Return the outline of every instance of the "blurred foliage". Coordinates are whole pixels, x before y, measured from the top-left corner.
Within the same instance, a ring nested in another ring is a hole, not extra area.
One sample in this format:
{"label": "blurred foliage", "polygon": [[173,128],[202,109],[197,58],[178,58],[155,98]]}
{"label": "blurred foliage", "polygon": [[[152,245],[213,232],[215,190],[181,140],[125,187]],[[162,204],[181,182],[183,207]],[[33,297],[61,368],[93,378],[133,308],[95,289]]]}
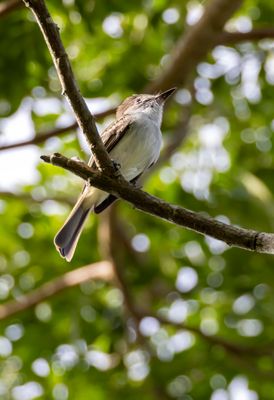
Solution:
{"label": "blurred foliage", "polygon": [[[117,217],[132,248],[130,253],[121,248],[121,269],[135,305],[149,309],[155,317],[159,311],[174,321],[198,328],[204,336],[170,325],[161,326],[156,319],[144,319],[140,326],[145,338],[141,343],[137,340],[132,318],[125,313],[122,292],[113,285],[102,282],[88,282],[1,322],[0,335],[0,399],[28,400],[34,398],[62,400],[71,399],[150,399],[211,400],[274,399],[273,368],[274,280],[273,257],[237,249],[229,249],[223,243],[180,228],[135,210],[121,200],[116,206]],[[195,98],[188,137],[184,144],[163,167],[155,172],[145,184],[145,190],[166,200],[244,227],[267,231],[274,231],[274,165],[273,130],[274,41],[265,39],[257,43],[243,43],[233,46],[219,45],[198,67],[195,82]],[[203,3],[160,0],[127,1],[85,0],[51,0],[48,5],[54,19],[58,24],[83,95],[87,98],[103,98],[112,105],[133,92],[141,92],[146,83],[160,73],[174,44]],[[105,215],[90,218],[72,263],[68,264],[59,257],[51,242],[72,206],[58,201],[58,196],[67,196],[70,203],[79,193],[81,182],[64,171],[48,165],[41,165],[37,159],[38,182],[18,188],[31,196],[29,201],[18,198],[0,200],[0,298],[3,303],[29,292],[63,273],[103,258],[96,232]],[[49,55],[36,23],[28,10],[19,9],[1,19],[0,98],[0,115],[11,117],[26,97],[32,106],[29,111],[37,132],[51,128],[70,113],[60,94],[60,86]],[[273,21],[274,3],[266,0],[249,0],[228,24],[231,29],[243,31],[271,25]],[[171,137],[182,109],[188,104],[190,94],[186,88],[180,88],[165,114],[163,128],[165,140]],[[38,149],[42,153],[56,151],[84,158],[77,139],[71,132],[61,138],[51,139]],[[238,352],[215,340],[215,335],[240,347]],[[45,111],[54,97],[56,102],[49,113]],[[239,350],[246,347],[258,349],[258,353]],[[25,171],[23,167],[18,173],[18,182]],[[109,122],[109,117],[100,127]]]}

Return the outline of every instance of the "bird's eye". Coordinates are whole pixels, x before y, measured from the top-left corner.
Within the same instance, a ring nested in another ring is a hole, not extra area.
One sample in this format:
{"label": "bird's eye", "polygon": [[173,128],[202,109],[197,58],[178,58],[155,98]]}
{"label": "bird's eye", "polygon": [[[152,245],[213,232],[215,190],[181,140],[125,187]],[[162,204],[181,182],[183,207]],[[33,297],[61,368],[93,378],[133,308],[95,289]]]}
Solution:
{"label": "bird's eye", "polygon": [[141,99],[139,98],[137,98],[136,101],[139,105],[141,103]]}

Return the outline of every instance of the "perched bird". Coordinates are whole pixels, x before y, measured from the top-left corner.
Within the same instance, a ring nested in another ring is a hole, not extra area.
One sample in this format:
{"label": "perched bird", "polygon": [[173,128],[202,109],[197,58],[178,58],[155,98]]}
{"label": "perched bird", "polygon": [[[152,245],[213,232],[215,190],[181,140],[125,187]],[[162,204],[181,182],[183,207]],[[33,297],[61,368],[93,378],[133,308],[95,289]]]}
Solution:
{"label": "perched bird", "polygon": [[[154,95],[143,94],[137,95],[133,95],[124,100],[118,108],[116,114],[116,120],[110,126],[105,129],[101,135],[102,140],[112,160],[119,165],[120,172],[126,180],[134,182],[150,167],[157,161],[159,156],[162,142],[161,126],[164,101],[177,89],[173,88],[162,93]],[[65,258],[67,261],[71,261],[86,219],[90,212],[100,213],[116,200],[115,196],[86,184],[77,202],[63,226],[55,237],[54,241],[55,245],[61,256]],[[92,155],[87,165],[95,168],[95,163]]]}

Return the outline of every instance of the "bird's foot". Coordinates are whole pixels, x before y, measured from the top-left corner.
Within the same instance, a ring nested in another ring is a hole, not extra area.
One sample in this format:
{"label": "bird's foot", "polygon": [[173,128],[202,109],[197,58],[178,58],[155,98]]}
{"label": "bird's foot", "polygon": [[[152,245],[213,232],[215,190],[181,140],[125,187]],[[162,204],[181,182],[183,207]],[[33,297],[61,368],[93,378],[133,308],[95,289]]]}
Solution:
{"label": "bird's foot", "polygon": [[112,160],[112,163],[114,168],[116,172],[120,170],[121,168],[121,164],[114,160]]}
{"label": "bird's foot", "polygon": [[83,160],[82,160],[78,157],[77,156],[73,156],[72,158],[71,156],[71,160],[73,160],[79,162],[83,162]]}
{"label": "bird's foot", "polygon": [[138,189],[142,189],[143,187],[143,186],[140,182],[136,181],[133,181],[131,182],[134,187],[134,188]]}

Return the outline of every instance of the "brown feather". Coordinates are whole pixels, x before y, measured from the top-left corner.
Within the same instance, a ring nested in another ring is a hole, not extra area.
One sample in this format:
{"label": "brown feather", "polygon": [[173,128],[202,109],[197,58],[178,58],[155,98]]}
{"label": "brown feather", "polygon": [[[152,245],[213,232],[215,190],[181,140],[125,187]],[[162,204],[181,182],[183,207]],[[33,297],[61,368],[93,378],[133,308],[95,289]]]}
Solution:
{"label": "brown feather", "polygon": [[[101,138],[108,152],[109,153],[116,145],[129,130],[133,122],[131,116],[125,116],[109,125],[103,132],[101,136]],[[93,156],[91,156],[89,160],[88,165],[94,168],[96,167],[94,161]]]}

